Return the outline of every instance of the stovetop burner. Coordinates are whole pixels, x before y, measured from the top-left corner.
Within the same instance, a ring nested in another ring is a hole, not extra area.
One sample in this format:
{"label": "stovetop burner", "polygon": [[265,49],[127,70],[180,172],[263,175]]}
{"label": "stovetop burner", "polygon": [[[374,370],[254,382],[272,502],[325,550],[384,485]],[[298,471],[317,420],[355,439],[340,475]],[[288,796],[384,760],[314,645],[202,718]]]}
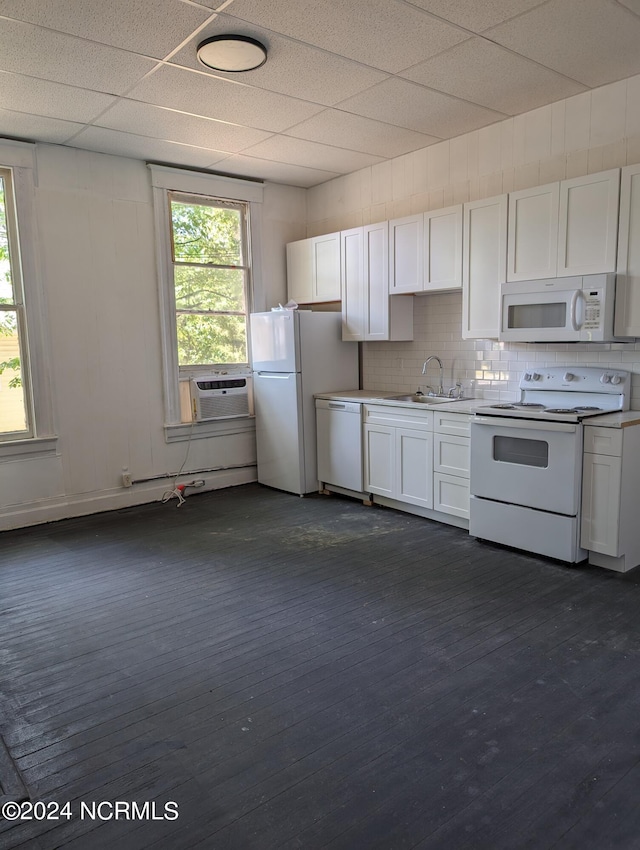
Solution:
{"label": "stovetop burner", "polygon": [[545,412],[553,414],[578,414],[579,412],[578,408],[545,408]]}
{"label": "stovetop burner", "polygon": [[579,405],[581,406],[576,406],[576,410],[580,412],[593,412],[603,410],[604,413],[603,408],[596,406]]}

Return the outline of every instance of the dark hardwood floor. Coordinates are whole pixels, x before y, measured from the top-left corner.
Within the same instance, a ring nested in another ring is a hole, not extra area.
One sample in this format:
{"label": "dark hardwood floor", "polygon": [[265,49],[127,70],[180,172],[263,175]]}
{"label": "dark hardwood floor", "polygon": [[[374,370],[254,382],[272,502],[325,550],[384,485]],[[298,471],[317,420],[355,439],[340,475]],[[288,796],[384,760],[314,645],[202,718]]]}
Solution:
{"label": "dark hardwood floor", "polygon": [[[0,822],[0,849],[202,850],[396,850],[403,847],[424,850],[595,850],[640,848],[640,572],[622,576],[586,566],[576,568],[480,543],[458,529],[340,498],[296,497],[252,485],[189,497],[184,507],[158,504],[0,534],[1,732],[31,800],[70,806],[60,819]],[[106,802],[92,818],[91,803]]]}

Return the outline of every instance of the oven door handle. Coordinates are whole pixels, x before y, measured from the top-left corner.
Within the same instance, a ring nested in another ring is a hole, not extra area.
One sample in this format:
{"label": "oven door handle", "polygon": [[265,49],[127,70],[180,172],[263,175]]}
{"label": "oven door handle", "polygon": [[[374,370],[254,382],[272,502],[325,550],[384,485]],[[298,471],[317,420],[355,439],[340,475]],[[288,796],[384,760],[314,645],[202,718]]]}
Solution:
{"label": "oven door handle", "polygon": [[582,290],[578,289],[574,291],[574,292],[571,298],[570,307],[570,320],[573,331],[579,331],[582,329],[582,325],[578,324],[577,315],[577,306],[579,298],[582,296]]}
{"label": "oven door handle", "polygon": [[576,432],[578,425],[577,423],[560,422],[543,420],[525,419],[517,419],[495,416],[480,416],[476,414],[472,420],[472,424],[506,428],[547,431]]}

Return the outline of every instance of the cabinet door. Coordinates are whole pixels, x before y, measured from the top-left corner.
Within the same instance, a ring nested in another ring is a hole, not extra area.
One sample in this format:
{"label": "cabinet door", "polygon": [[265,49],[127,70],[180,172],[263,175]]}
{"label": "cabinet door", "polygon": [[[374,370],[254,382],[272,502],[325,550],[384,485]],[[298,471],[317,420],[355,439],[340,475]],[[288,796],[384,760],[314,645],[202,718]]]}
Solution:
{"label": "cabinet door", "polygon": [[389,294],[404,293],[413,293],[422,291],[423,285],[424,257],[423,252],[423,213],[389,221]]}
{"label": "cabinet door", "polygon": [[362,227],[364,248],[363,267],[365,309],[364,314],[364,339],[369,340],[389,340],[389,301],[388,278],[388,221]]}
{"label": "cabinet door", "polygon": [[395,459],[394,444],[395,428],[389,426],[365,424],[364,429],[364,492],[386,496],[390,498],[394,498]]}
{"label": "cabinet door", "polygon": [[498,338],[500,311],[500,285],[506,279],[507,194],[496,197],[464,204],[463,273],[463,299],[462,338]]}
{"label": "cabinet door", "polygon": [[581,546],[585,549],[615,557],[621,554],[618,550],[620,511],[620,501],[622,470],[622,457],[584,453],[583,465],[582,508],[581,531]]}
{"label": "cabinet door", "polygon": [[510,193],[509,198],[508,222],[507,281],[526,280],[555,277],[557,270],[559,205],[560,183],[556,183]]}
{"label": "cabinet door", "polygon": [[339,301],[341,296],[340,233],[333,233],[312,238],[313,255],[313,301],[318,302]]}
{"label": "cabinet door", "polygon": [[367,299],[363,269],[363,227],[359,227],[341,232],[341,282],[342,340],[347,341],[354,341],[365,340],[365,318],[367,307]]}
{"label": "cabinet door", "polygon": [[396,465],[396,485],[395,498],[402,501],[427,508],[433,508],[433,485],[432,434],[424,431],[402,428],[397,428],[395,439]]}
{"label": "cabinet door", "polygon": [[286,244],[287,274],[287,287],[288,299],[300,304],[307,304],[312,302],[313,298],[313,248],[311,239],[306,239]]}
{"label": "cabinet door", "polygon": [[425,258],[423,291],[440,291],[462,288],[462,204],[430,212],[424,213],[424,254]]}
{"label": "cabinet door", "polygon": [[622,176],[616,290],[615,317],[615,336],[640,337],[640,165],[633,165],[622,169]]}
{"label": "cabinet door", "polygon": [[560,182],[560,203],[557,276],[581,275],[616,271],[620,168]]}

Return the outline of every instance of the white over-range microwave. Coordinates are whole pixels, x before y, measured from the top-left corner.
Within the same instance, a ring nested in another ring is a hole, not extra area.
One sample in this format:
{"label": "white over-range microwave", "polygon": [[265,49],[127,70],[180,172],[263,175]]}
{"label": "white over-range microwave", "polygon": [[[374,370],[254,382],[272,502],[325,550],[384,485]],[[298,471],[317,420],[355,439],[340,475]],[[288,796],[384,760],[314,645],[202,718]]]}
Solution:
{"label": "white over-range microwave", "polygon": [[523,342],[614,342],[615,274],[597,274],[582,276],[510,282],[501,285],[501,314],[499,339],[504,341]]}

